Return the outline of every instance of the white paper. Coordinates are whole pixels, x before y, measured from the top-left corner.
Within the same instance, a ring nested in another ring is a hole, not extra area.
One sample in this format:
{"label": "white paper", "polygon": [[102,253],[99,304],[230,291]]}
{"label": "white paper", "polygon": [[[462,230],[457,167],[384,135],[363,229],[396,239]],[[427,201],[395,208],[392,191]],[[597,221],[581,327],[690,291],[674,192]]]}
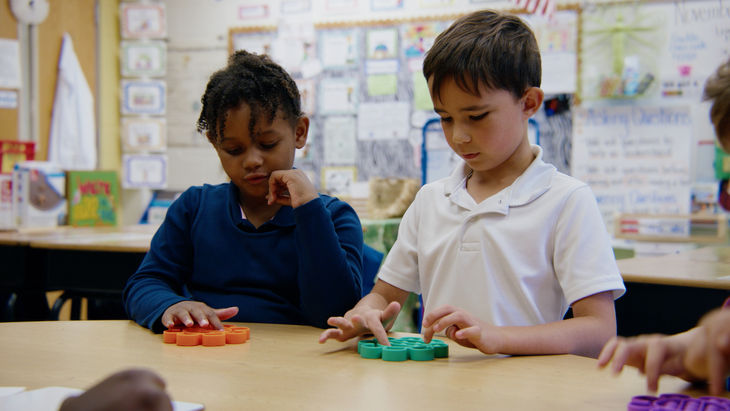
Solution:
{"label": "white paper", "polygon": [[320,83],[320,107],[322,114],[340,114],[355,113],[357,105],[357,83],[356,79],[323,79]]}
{"label": "white paper", "polygon": [[[83,394],[84,390],[65,387],[47,387],[34,390],[24,391],[24,387],[0,387],[0,411],[17,411],[40,410],[57,410],[65,399],[70,396]],[[201,404],[177,401],[173,401],[173,411],[203,411],[205,407]],[[10,395],[3,396],[2,392],[11,392]]]}
{"label": "white paper", "polygon": [[0,39],[0,88],[11,88],[16,89],[21,87],[21,79],[19,46],[19,42],[17,40],[9,39]]}
{"label": "white paper", "polygon": [[354,118],[349,116],[332,116],[326,118],[323,126],[324,144],[324,158],[325,164],[350,165],[354,165],[356,160],[356,131]]}
{"label": "white paper", "polygon": [[122,156],[124,177],[122,181],[124,188],[153,188],[157,189],[166,188],[167,184],[167,157],[164,155],[139,155],[130,154]]}
{"label": "white paper", "polygon": [[18,95],[17,91],[11,90],[0,90],[0,108],[7,109],[14,109],[18,108]]}
{"label": "white paper", "polygon": [[402,139],[408,138],[410,127],[409,123],[410,115],[410,105],[406,102],[380,102],[376,103],[364,103],[359,106],[358,115],[358,139],[363,140],[379,140]]}
{"label": "white paper", "polygon": [[613,214],[617,212],[651,214],[689,214],[691,193],[690,164],[692,140],[692,118],[688,107],[651,106],[622,106],[617,107],[577,108],[574,114],[573,135],[572,170],[573,176],[587,183],[593,190],[606,223],[611,226]]}

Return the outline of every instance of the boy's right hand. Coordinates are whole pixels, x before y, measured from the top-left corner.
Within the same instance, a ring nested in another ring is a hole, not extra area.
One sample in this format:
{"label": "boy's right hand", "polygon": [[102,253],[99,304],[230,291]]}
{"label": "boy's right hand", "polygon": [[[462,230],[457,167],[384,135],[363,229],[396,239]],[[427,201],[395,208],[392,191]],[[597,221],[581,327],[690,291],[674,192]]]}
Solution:
{"label": "boy's right hand", "polygon": [[238,313],[238,307],[231,307],[219,309],[214,309],[201,302],[187,300],[177,303],[167,308],[161,317],[161,321],[164,326],[168,328],[174,327],[177,324],[181,324],[187,327],[191,327],[197,324],[201,327],[207,327],[211,326],[218,330],[223,330],[222,322],[234,316]]}
{"label": "boy's right hand", "polygon": [[401,308],[399,302],[393,301],[383,310],[368,308],[360,309],[356,308],[347,312],[344,317],[330,317],[327,322],[330,325],[337,328],[331,328],[322,332],[319,339],[319,343],[323,343],[328,339],[332,338],[342,342],[354,337],[367,333],[372,333],[381,345],[390,345],[387,335],[387,331],[392,325]]}

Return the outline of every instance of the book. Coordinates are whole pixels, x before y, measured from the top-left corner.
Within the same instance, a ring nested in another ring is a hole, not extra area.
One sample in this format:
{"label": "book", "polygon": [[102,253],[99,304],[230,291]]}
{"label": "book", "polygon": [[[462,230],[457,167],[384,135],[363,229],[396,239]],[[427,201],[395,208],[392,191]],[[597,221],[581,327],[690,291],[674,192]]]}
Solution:
{"label": "book", "polygon": [[65,172],[52,163],[44,161],[22,161],[15,164],[11,184],[12,210],[14,223],[19,228],[42,227],[54,227],[65,223],[67,211],[65,193]]}
{"label": "book", "polygon": [[116,226],[119,207],[119,184],[116,171],[105,171],[73,170],[67,172],[68,223],[72,226]]}

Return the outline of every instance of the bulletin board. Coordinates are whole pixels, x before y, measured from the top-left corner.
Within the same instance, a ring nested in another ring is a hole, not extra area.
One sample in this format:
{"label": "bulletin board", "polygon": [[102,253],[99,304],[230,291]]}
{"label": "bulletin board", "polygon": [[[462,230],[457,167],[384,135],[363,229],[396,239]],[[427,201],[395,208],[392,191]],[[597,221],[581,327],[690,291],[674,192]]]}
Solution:
{"label": "bulletin board", "polygon": [[[421,151],[424,124],[436,117],[421,69],[424,56],[438,34],[447,28],[458,15],[442,15],[431,19],[409,19],[321,24],[311,24],[307,27],[258,27],[232,28],[229,32],[229,53],[241,49],[270,55],[286,69],[297,82],[302,95],[303,109],[311,121],[308,145],[296,157],[294,165],[305,171],[321,191],[341,196],[349,196],[353,182],[365,182],[374,177],[422,178]],[[527,15],[521,15],[533,28],[543,53],[543,87],[549,95],[575,93],[577,80],[577,55],[579,11],[577,7],[562,7],[551,20]],[[554,140],[569,141],[570,129],[551,127],[543,114],[547,133],[543,133],[543,143],[549,143],[556,131],[563,133]],[[562,155],[561,163],[567,165],[564,150],[560,148],[549,152]]]}
{"label": "bulletin board", "polygon": [[709,118],[709,104],[701,101],[705,81],[716,68],[730,56],[730,0],[699,0],[585,6],[582,13],[579,91],[580,106],[573,109],[572,174],[591,185],[608,226],[616,213],[669,214],[689,214],[693,210],[701,189],[707,191],[707,182],[716,184],[713,166],[715,152],[714,133]]}

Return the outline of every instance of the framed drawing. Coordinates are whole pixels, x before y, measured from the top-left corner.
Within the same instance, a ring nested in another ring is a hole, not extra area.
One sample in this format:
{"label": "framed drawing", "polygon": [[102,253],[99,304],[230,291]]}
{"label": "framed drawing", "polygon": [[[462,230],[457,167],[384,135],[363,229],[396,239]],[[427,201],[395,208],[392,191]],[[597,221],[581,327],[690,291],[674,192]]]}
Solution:
{"label": "framed drawing", "polygon": [[154,38],[156,39],[165,38],[167,34],[166,27],[165,3],[135,3],[125,2],[120,4],[120,16],[121,36],[125,39]]}
{"label": "framed drawing", "polygon": [[128,115],[133,114],[164,115],[166,110],[166,82],[159,80],[122,80],[122,114]]}
{"label": "framed drawing", "polygon": [[120,48],[121,75],[124,77],[163,77],[166,73],[166,56],[167,54],[165,41],[121,41]]}
{"label": "framed drawing", "polygon": [[125,117],[121,119],[122,133],[122,143],[124,152],[153,151],[164,151],[166,148],[166,123],[165,118],[161,117],[156,118],[146,117]]}
{"label": "framed drawing", "polygon": [[125,154],[122,158],[123,177],[122,182],[123,188],[141,188],[162,189],[167,187],[167,156],[159,154]]}

